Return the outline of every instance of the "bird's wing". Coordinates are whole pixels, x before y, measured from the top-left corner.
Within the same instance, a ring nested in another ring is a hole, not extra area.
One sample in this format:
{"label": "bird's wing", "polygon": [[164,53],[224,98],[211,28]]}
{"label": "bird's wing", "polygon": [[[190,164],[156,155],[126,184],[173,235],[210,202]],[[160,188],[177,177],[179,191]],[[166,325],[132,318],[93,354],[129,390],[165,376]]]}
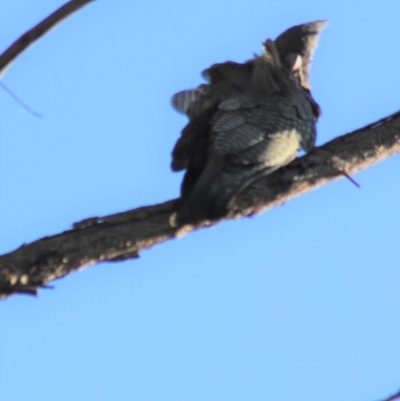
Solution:
{"label": "bird's wing", "polygon": [[255,103],[250,99],[247,103],[242,97],[240,106],[235,109],[219,109],[214,117],[212,126],[213,148],[217,154],[227,156],[227,164],[243,165],[258,164],[261,168],[279,166],[298,151],[304,142],[308,145],[315,142],[315,116],[312,104],[309,100],[306,92],[302,90],[297,93],[287,94],[278,93],[267,98],[263,102]]}

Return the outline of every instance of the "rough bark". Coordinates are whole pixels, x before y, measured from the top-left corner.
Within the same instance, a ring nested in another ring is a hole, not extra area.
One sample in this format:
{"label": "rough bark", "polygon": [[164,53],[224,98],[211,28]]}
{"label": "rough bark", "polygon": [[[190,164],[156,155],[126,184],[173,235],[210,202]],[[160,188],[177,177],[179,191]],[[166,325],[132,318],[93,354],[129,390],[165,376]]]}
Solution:
{"label": "rough bark", "polygon": [[[181,236],[194,230],[215,224],[219,221],[204,221],[196,224],[177,227],[174,223],[174,213],[178,200],[172,200],[162,204],[138,208],[130,211],[100,218],[96,217],[87,219],[73,225],[73,229],[54,236],[42,238],[28,245],[23,245],[15,251],[0,256],[0,299],[5,299],[13,294],[20,293],[37,294],[37,290],[53,280],[64,276],[74,271],[102,261],[117,261],[138,257],[140,251],[172,238]],[[342,136],[320,147],[273,174],[254,183],[238,195],[233,208],[225,218],[238,218],[258,213],[286,202],[295,197],[345,175],[354,173],[372,165],[395,153],[400,152],[400,111],[390,116],[350,134]],[[0,55],[0,74],[31,44],[68,16],[93,0],[71,0],[24,34]]]}
{"label": "rough bark", "polygon": [[[167,240],[184,235],[193,230],[213,225],[224,219],[212,222],[204,221],[195,225],[175,226],[173,217],[178,200],[176,199],[158,205],[143,207],[125,212],[100,218],[93,217],[74,224],[72,229],[50,237],[45,237],[0,257],[0,299],[7,299],[11,294],[24,293],[36,295],[39,287],[45,287],[51,281],[64,276],[76,270],[104,261],[118,261],[138,257],[140,251]],[[400,111],[349,134],[341,136],[320,147],[316,148],[307,155],[294,161],[284,168],[254,183],[238,195],[234,207],[226,218],[239,218],[261,212],[284,203],[293,198],[341,177],[358,172],[400,151]],[[72,0],[65,4],[18,39],[0,55],[0,77],[12,62],[31,44],[68,16],[93,0]],[[400,391],[383,400],[392,401],[400,399]]]}
{"label": "rough bark", "polygon": [[38,289],[55,279],[60,278],[76,270],[104,261],[117,261],[138,257],[140,251],[167,240],[184,235],[194,230],[213,225],[226,218],[239,218],[255,214],[284,203],[289,200],[348,174],[353,174],[374,164],[400,151],[400,111],[392,115],[351,133],[339,137],[320,147],[316,148],[305,156],[297,159],[287,166],[254,183],[238,195],[234,205],[228,216],[217,221],[204,221],[194,225],[175,226],[173,217],[178,200],[172,200],[158,205],[148,206],[109,216],[89,218],[74,224],[72,229],[57,235],[43,238],[0,257],[0,298],[4,299],[14,293],[23,293],[36,294]]}

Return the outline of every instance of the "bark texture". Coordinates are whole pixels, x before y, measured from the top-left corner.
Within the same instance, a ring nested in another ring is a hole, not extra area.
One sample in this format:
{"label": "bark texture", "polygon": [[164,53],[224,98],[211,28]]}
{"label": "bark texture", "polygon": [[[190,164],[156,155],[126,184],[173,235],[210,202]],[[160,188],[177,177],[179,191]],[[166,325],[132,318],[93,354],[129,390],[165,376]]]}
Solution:
{"label": "bark texture", "polygon": [[[144,207],[121,213],[100,218],[93,217],[74,224],[72,229],[56,235],[40,239],[30,244],[24,245],[12,252],[0,256],[0,299],[5,299],[13,294],[24,293],[36,295],[39,287],[46,287],[47,283],[84,267],[104,261],[118,261],[138,257],[140,251],[172,238],[178,237],[200,228],[209,226],[227,218],[238,218],[258,213],[282,204],[293,198],[345,175],[353,174],[374,164],[400,151],[400,111],[385,118],[349,134],[341,136],[326,144],[313,150],[305,156],[295,160],[290,164],[266,177],[255,182],[238,195],[233,206],[228,215],[217,221],[204,221],[191,225],[176,226],[175,221],[178,200],[173,200],[157,205]],[[31,44],[68,16],[93,0],[71,0],[19,38],[0,55],[0,74]],[[388,401],[400,400],[400,391],[383,400]]]}
{"label": "bark texture", "polygon": [[0,299],[4,299],[13,294],[20,293],[37,294],[38,288],[44,287],[53,280],[64,276],[76,270],[104,261],[118,261],[138,257],[141,250],[146,249],[166,240],[182,236],[194,230],[213,225],[227,218],[239,218],[255,214],[279,205],[320,186],[349,174],[353,174],[374,164],[400,151],[400,111],[394,114],[349,134],[341,136],[313,150],[305,156],[297,159],[283,168],[255,182],[238,195],[233,206],[227,216],[215,221],[201,221],[194,225],[188,224],[177,226],[174,218],[178,203],[177,199],[156,205],[143,207],[114,215],[90,218],[74,224],[71,230],[24,245],[12,252],[0,256]]}

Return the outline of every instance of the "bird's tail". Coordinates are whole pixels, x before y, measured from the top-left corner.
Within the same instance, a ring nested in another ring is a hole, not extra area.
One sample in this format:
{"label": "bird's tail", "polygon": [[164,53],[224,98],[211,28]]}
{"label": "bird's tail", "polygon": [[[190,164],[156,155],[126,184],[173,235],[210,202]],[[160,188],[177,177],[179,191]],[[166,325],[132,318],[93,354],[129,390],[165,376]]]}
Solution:
{"label": "bird's tail", "polygon": [[222,169],[209,175],[203,176],[196,184],[191,192],[186,196],[182,197],[176,220],[178,224],[195,223],[204,220],[215,220],[226,216],[228,212],[233,200],[237,194],[255,180],[270,173],[280,166],[268,167],[258,165],[248,166],[249,167],[240,166],[240,171],[225,171]]}

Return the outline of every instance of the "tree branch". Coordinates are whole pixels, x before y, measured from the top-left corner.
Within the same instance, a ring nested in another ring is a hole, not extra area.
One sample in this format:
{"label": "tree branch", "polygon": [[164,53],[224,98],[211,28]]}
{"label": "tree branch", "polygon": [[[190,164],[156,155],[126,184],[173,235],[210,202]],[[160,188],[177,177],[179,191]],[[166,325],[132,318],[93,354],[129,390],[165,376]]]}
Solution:
{"label": "tree branch", "polygon": [[[96,217],[86,219],[73,225],[73,229],[50,237],[45,237],[0,257],[0,299],[5,299],[14,294],[21,293],[37,295],[38,288],[45,288],[50,281],[64,276],[76,270],[104,261],[119,261],[138,257],[141,250],[173,238],[182,236],[194,230],[213,225],[219,221],[204,221],[195,225],[175,226],[173,216],[179,200],[175,199],[158,205],[144,207],[100,218]],[[316,148],[307,155],[294,161],[289,165],[254,183],[238,195],[232,210],[226,218],[239,218],[252,215],[282,204],[293,198],[341,177],[358,172],[400,151],[400,111],[351,133],[337,138],[321,147]],[[14,60],[34,42],[76,11],[94,0],[71,0],[24,34],[6,49],[0,56],[0,77]],[[393,401],[400,399],[400,391],[384,400]]]}
{"label": "tree branch", "polygon": [[[50,237],[45,237],[0,257],[0,299],[4,299],[12,294],[19,293],[37,294],[37,289],[76,270],[104,261],[117,261],[138,257],[141,250],[173,238],[179,237],[199,228],[211,226],[219,221],[204,221],[195,225],[175,226],[172,218],[177,206],[177,200],[172,200],[161,204],[144,207],[100,218],[93,217],[74,224],[72,229]],[[305,156],[297,159],[287,166],[254,183],[239,194],[227,218],[238,218],[255,214],[277,206],[329,182],[364,169],[400,151],[400,111],[394,114],[349,134],[341,136],[322,146],[316,148]]]}
{"label": "tree branch", "polygon": [[400,400],[400,389],[397,393],[390,396],[384,400],[381,401],[393,401]]}
{"label": "tree branch", "polygon": [[72,0],[65,4],[38,24],[21,36],[0,55],[0,77],[14,60],[35,41],[45,34],[63,20],[68,17],[79,9],[93,0]]}

